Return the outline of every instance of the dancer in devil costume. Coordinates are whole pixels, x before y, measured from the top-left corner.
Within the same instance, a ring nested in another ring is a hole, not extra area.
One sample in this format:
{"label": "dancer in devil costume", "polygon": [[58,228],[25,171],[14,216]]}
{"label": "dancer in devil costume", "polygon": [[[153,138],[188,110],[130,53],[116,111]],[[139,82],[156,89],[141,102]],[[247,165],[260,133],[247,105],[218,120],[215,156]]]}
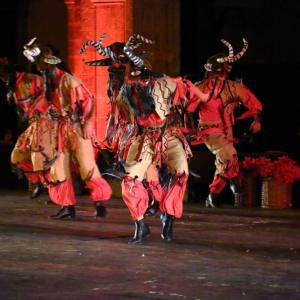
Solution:
{"label": "dancer in devil costume", "polygon": [[[105,139],[103,142],[103,146],[120,156],[125,151],[126,145],[126,141],[130,140],[130,137],[135,135],[134,126],[124,121],[123,116],[124,112],[120,112],[121,118],[117,119],[115,114],[116,108],[116,100],[119,94],[121,88],[124,82],[125,68],[122,63],[109,57],[95,61],[85,62],[86,65],[91,66],[101,66],[108,67],[107,94],[109,99],[110,109],[108,116],[108,120],[105,135]],[[115,42],[104,49],[116,57],[123,54],[124,43]],[[105,56],[105,54],[100,47],[105,35],[103,35],[98,42],[96,42],[89,40],[82,46],[79,53],[82,54],[85,50],[87,46],[92,45],[98,50],[99,54]],[[124,57],[121,61],[125,61]]]}
{"label": "dancer in devil costume", "polygon": [[243,119],[249,117],[254,117],[254,122],[250,125],[250,130],[254,133],[258,132],[261,128],[260,119],[260,114],[262,110],[262,104],[250,90],[242,84],[228,80],[228,73],[231,68],[230,64],[241,58],[247,49],[248,45],[244,39],[244,48],[235,56],[231,45],[223,39],[222,41],[229,49],[229,56],[223,53],[215,55],[209,58],[204,66],[206,71],[206,79],[200,82],[194,84],[205,93],[210,93],[209,101],[205,101],[195,98],[187,104],[187,112],[192,113],[198,110],[198,115],[199,119],[197,131],[191,144],[205,143],[209,150],[216,155],[215,163],[216,169],[213,181],[209,186],[210,191],[206,201],[206,207],[216,207],[217,196],[223,189],[229,180],[231,190],[235,197],[235,205],[241,205],[242,198],[240,185],[237,180],[237,176],[239,170],[237,153],[234,147],[234,140],[232,132],[232,127],[235,121],[233,113],[235,107],[240,104],[244,105],[248,110],[235,120]]}
{"label": "dancer in devil costume", "polygon": [[133,137],[128,149],[124,154],[125,161],[124,166],[125,172],[122,183],[122,196],[135,222],[136,229],[134,235],[129,244],[140,244],[143,238],[151,234],[150,229],[143,218],[148,205],[148,193],[142,182],[146,174],[151,178],[157,176],[157,168],[161,168],[165,165],[170,175],[168,184],[163,188],[160,203],[162,226],[161,237],[168,241],[172,240],[174,218],[181,218],[183,206],[182,202],[188,178],[188,171],[187,158],[192,156],[189,146],[179,128],[179,124],[176,115],[177,110],[184,106],[187,99],[196,93],[199,98],[204,100],[206,96],[190,82],[173,79],[163,74],[151,71],[145,65],[145,61],[131,52],[139,46],[134,44],[137,38],[147,43],[154,43],[139,35],[135,35],[130,38],[123,48],[123,56],[117,56],[109,49],[102,46],[101,42],[97,44],[103,55],[107,55],[125,66],[124,82],[119,92],[116,102],[115,116],[117,120],[120,118],[133,125],[138,134]]}
{"label": "dancer in devil costume", "polygon": [[56,130],[57,144],[55,156],[46,161],[46,164],[51,165],[56,162],[56,177],[50,172],[46,174],[46,179],[49,183],[48,188],[51,200],[62,207],[56,215],[50,215],[50,219],[62,219],[67,217],[71,218],[75,218],[75,206],[76,202],[70,174],[70,162],[71,156],[76,157],[79,167],[81,177],[90,192],[90,198],[93,200],[95,208],[95,217],[102,218],[106,216],[106,209],[103,202],[109,200],[112,192],[110,186],[101,175],[95,161],[95,151],[92,143],[95,139],[94,129],[91,121],[94,105],[92,96],[83,83],[76,77],[61,69],[55,66],[62,61],[52,54],[52,48],[48,45],[44,45],[34,44],[35,38],[24,46],[24,54],[31,62],[35,62],[38,70],[42,72],[46,96],[51,104],[51,118],[57,120],[59,125]]}
{"label": "dancer in devil costume", "polygon": [[0,78],[6,83],[7,93],[7,101],[18,113],[22,120],[28,119],[29,125],[27,129],[20,135],[11,154],[11,161],[14,170],[21,177],[24,173],[30,184],[34,185],[30,198],[32,199],[38,196],[44,189],[43,178],[39,173],[44,171],[42,162],[44,159],[43,155],[46,151],[48,154],[53,150],[48,142],[46,145],[43,141],[48,141],[51,134],[51,129],[54,123],[49,119],[48,112],[51,104],[45,99],[43,81],[41,76],[24,72],[24,68],[22,68],[6,57],[0,59]]}
{"label": "dancer in devil costume", "polygon": [[[103,47],[101,44],[105,36],[105,34],[99,39],[99,43],[88,39],[81,48],[79,53],[82,54],[89,45],[95,47],[101,56],[106,56],[106,52],[114,54],[113,57],[124,56],[116,61],[110,57],[94,61],[85,62],[86,65],[91,66],[103,66],[108,68],[107,94],[110,101],[110,109],[104,142],[104,146],[108,148],[117,155],[114,157],[119,161],[124,160],[131,144],[138,134],[137,126],[134,125],[126,121],[124,110],[120,109],[118,119],[116,117],[117,98],[124,82],[125,72],[125,64],[129,62],[129,58],[125,57],[123,51],[125,44],[120,42],[115,42],[105,48],[105,52],[103,51]],[[148,192],[149,200],[149,206],[145,212],[145,216],[153,216],[159,209],[159,202],[162,195],[162,188],[159,181],[158,170],[151,167],[146,172],[146,173],[143,183]],[[151,69],[150,63],[147,59],[147,57],[152,54],[148,52],[141,52],[136,55],[143,59],[148,69]],[[119,170],[114,170],[121,164],[117,163],[115,169],[110,169],[108,175],[122,179]]]}

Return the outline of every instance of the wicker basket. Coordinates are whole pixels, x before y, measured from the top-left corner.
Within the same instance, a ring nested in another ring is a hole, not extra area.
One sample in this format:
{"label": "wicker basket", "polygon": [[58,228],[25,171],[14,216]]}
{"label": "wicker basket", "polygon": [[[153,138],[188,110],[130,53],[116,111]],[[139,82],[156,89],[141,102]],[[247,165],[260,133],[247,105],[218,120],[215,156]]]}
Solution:
{"label": "wicker basket", "polygon": [[292,183],[285,183],[281,181],[277,180],[273,178],[264,178],[263,180],[262,187],[261,202],[262,200],[261,207],[264,208],[276,208],[274,209],[288,208],[292,206]]}
{"label": "wicker basket", "polygon": [[253,176],[252,172],[244,172],[243,174],[242,189],[243,193],[242,200],[242,206],[249,207],[259,207],[260,205],[260,195],[261,185],[260,180],[256,177]]}

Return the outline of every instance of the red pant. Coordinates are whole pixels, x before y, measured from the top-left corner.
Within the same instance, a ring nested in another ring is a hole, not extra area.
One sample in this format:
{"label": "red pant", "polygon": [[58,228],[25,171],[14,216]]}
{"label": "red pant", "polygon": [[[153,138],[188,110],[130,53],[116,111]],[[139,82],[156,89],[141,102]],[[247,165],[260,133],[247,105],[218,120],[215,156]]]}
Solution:
{"label": "red pant", "polygon": [[210,134],[206,142],[206,145],[211,152],[216,155],[215,163],[216,169],[213,181],[209,186],[211,192],[218,194],[222,191],[226,184],[228,179],[233,178],[238,176],[239,168],[237,154],[236,150],[233,145],[233,142],[228,139],[222,131],[218,133],[214,133]]}

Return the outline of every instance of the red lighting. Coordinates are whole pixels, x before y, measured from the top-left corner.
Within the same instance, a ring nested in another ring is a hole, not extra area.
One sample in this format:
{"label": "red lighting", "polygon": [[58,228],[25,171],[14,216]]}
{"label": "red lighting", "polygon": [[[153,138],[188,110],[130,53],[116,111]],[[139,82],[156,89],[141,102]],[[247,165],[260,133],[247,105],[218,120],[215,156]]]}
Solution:
{"label": "red lighting", "polygon": [[102,141],[104,137],[107,116],[110,108],[108,104],[109,102],[106,89],[106,83],[108,76],[107,71],[107,67],[98,67],[86,66],[83,62],[105,58],[100,56],[94,47],[89,46],[81,56],[79,51],[83,44],[88,40],[98,41],[100,36],[107,31],[107,35],[102,45],[106,46],[116,41],[123,42],[132,34],[132,0],[70,0],[65,0],[68,10],[68,65],[74,74],[81,79],[94,96],[95,100],[94,124],[98,141]]}

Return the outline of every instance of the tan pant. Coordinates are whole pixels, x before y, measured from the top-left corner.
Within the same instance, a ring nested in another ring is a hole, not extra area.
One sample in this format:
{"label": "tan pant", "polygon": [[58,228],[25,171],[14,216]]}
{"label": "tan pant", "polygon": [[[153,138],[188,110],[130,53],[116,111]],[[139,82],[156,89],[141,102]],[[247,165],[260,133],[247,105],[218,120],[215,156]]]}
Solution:
{"label": "tan pant", "polygon": [[[136,141],[134,141],[129,150],[126,163],[131,166],[125,167],[125,171],[129,173],[128,175],[134,178],[137,176],[138,180],[143,180],[143,179],[147,171],[147,181],[150,177],[156,179],[158,175],[157,174],[157,170],[154,170],[156,166],[152,165],[154,153],[154,145],[148,148],[146,153],[141,161],[137,162],[136,158],[137,158],[143,145],[143,138],[139,137]],[[179,139],[173,136],[168,139],[167,153],[168,151],[168,161],[164,162],[168,165],[169,170],[172,175],[175,171],[178,173],[184,173],[188,174],[188,167],[187,163],[186,154]],[[151,172],[148,174],[147,170]]]}
{"label": "tan pant", "polygon": [[[141,136],[134,141],[129,150],[126,162],[128,166],[124,167],[127,175],[122,182],[122,195],[125,202],[128,207],[133,218],[136,220],[143,216],[148,206],[148,195],[146,190],[141,183],[147,173],[147,180],[154,180],[158,177],[157,170],[153,164],[154,150],[155,145],[150,145],[140,161],[136,161],[143,146],[143,137]],[[168,160],[164,162],[168,167],[171,174],[176,174],[173,186],[168,190],[163,192],[163,196],[160,203],[161,210],[176,217],[180,217],[182,213],[182,203],[188,175],[188,168],[186,154],[183,148],[182,143],[176,136],[170,136],[167,143]]]}
{"label": "tan pant", "polygon": [[210,134],[206,142],[206,145],[211,152],[216,155],[215,162],[216,169],[215,174],[213,181],[210,185],[210,191],[214,193],[219,194],[225,186],[227,182],[226,178],[227,179],[237,177],[239,169],[236,149],[235,149],[232,141],[228,140],[224,133],[220,132],[221,133],[214,133]]}

